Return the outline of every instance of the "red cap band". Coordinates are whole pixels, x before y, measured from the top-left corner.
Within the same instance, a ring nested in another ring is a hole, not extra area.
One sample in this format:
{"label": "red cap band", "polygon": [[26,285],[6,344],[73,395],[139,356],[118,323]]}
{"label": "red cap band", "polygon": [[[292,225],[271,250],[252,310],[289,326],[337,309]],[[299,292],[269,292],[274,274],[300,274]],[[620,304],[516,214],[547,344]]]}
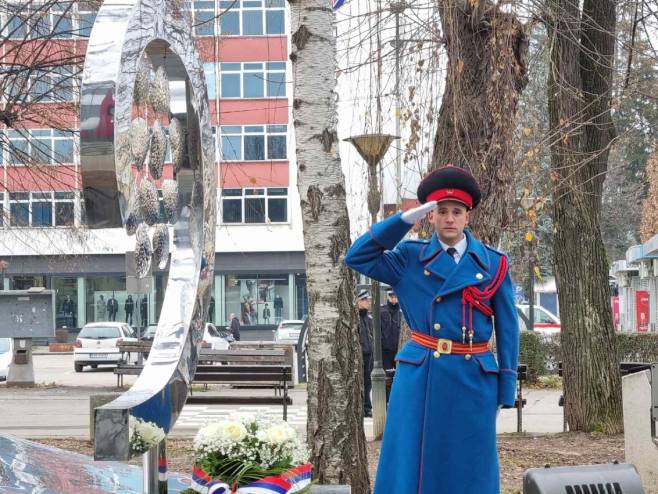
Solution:
{"label": "red cap band", "polygon": [[459,202],[464,204],[471,210],[473,206],[473,200],[470,194],[460,189],[449,188],[447,189],[439,189],[434,191],[427,196],[427,201],[435,201],[439,202],[447,200],[451,200]]}

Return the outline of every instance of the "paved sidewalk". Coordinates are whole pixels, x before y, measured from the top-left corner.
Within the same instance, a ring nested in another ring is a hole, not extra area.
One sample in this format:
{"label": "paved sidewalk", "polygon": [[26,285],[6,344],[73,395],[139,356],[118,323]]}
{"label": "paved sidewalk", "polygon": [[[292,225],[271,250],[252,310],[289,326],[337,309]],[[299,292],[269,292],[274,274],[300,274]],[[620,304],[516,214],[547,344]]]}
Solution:
{"label": "paved sidewalk", "polygon": [[[0,431],[25,438],[66,437],[85,439],[89,438],[89,395],[116,391],[111,388],[70,387],[34,388],[1,388],[0,392],[0,408],[3,412],[3,418],[0,424]],[[531,389],[524,392],[527,404],[523,414],[523,432],[549,433],[562,431],[562,410],[558,405],[560,390]],[[274,406],[186,405],[171,435],[178,437],[193,437],[200,427],[211,421],[226,417],[236,410],[261,413],[278,418],[282,418],[282,406]],[[306,425],[306,389],[297,388],[290,391],[294,404],[288,408],[290,424],[304,434]],[[517,417],[515,409],[501,410],[498,420],[498,433],[516,432]],[[367,437],[372,438],[372,419],[363,419]],[[250,390],[234,390],[227,388],[222,393],[238,394]]]}

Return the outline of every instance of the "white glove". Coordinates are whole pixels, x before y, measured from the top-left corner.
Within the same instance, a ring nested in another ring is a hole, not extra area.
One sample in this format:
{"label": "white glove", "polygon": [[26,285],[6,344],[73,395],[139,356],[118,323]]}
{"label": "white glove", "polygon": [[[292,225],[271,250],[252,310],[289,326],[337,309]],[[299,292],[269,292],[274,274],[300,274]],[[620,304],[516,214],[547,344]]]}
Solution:
{"label": "white glove", "polygon": [[433,210],[437,203],[436,201],[430,201],[426,203],[415,208],[409,210],[401,214],[401,218],[405,223],[413,225],[419,220],[423,218],[429,211]]}

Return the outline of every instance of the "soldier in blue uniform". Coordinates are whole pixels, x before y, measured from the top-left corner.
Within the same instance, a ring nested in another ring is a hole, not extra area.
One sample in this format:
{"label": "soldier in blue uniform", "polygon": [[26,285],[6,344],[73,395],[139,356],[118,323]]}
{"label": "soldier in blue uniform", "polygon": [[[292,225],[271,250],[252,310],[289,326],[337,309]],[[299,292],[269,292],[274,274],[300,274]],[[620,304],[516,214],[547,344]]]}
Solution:
{"label": "soldier in blue uniform", "polygon": [[[481,193],[475,178],[465,170],[449,165],[431,172],[421,182],[418,189],[419,207],[387,218],[356,240],[347,253],[345,261],[351,268],[390,285],[397,295],[405,318],[412,330],[412,337],[396,355],[397,370],[391,393],[374,493],[455,494],[499,494],[499,469],[496,445],[496,418],[499,407],[514,407],[519,338],[518,321],[506,256],[477,240],[467,228],[470,212],[480,201]],[[414,223],[426,215],[436,231],[429,241],[402,240]],[[489,340],[495,331],[497,356],[490,351]]]}

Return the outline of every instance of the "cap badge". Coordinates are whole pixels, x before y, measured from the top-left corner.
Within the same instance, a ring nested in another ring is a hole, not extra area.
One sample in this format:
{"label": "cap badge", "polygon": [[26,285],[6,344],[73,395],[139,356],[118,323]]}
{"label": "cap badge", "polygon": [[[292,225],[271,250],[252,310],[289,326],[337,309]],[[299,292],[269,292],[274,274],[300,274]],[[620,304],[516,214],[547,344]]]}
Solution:
{"label": "cap badge", "polygon": [[454,194],[454,190],[452,189],[447,189],[446,192],[448,195],[452,195]]}

